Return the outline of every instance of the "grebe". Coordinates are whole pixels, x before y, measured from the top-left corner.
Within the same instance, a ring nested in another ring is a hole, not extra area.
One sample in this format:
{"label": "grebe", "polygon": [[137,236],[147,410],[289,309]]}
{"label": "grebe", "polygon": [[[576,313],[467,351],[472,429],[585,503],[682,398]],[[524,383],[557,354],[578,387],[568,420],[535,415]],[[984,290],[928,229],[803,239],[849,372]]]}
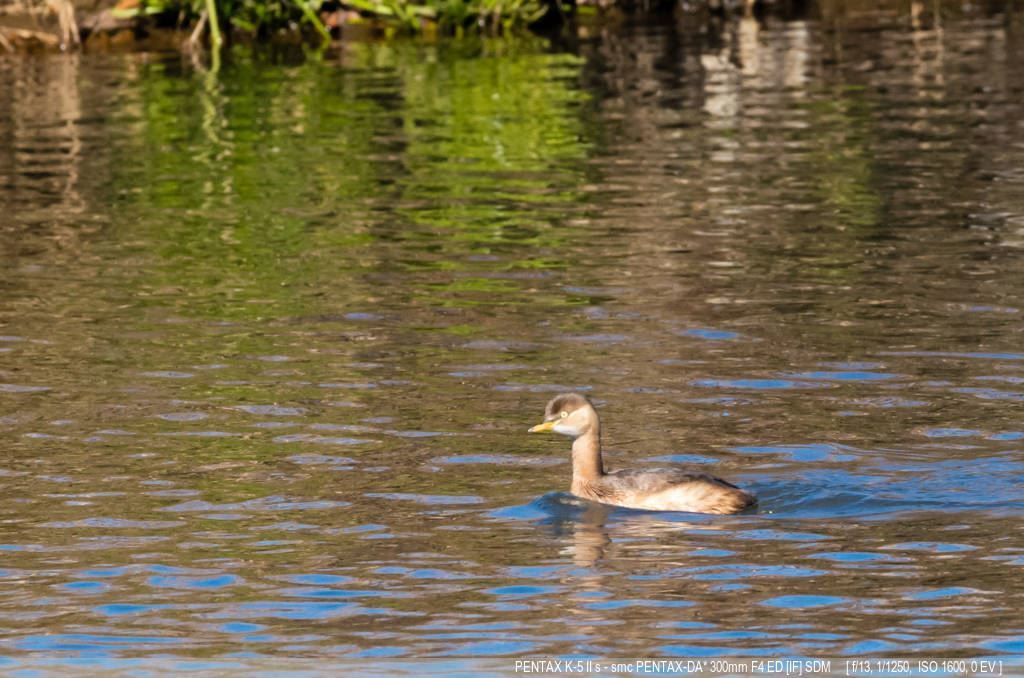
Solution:
{"label": "grebe", "polygon": [[529,429],[530,433],[553,432],[573,437],[572,451],[573,469],[571,492],[578,497],[607,504],[639,509],[719,514],[737,513],[756,504],[756,497],[724,480],[705,473],[690,471],[683,468],[656,468],[640,470],[623,470],[606,473],[603,466],[600,439],[600,422],[596,411],[587,398],[575,393],[558,395],[547,404],[543,423]]}

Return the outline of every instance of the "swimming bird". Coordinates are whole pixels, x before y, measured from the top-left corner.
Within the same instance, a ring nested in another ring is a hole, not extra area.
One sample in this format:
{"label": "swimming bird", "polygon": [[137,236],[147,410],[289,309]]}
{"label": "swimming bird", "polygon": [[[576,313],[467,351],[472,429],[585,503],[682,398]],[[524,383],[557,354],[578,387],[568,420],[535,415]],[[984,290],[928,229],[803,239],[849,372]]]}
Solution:
{"label": "swimming bird", "polygon": [[546,406],[544,422],[529,429],[530,433],[553,432],[573,437],[572,452],[573,470],[571,493],[585,499],[623,507],[652,510],[723,514],[737,513],[756,504],[756,497],[726,481],[708,474],[677,467],[605,472],[602,460],[599,416],[590,401],[579,393],[557,395]]}

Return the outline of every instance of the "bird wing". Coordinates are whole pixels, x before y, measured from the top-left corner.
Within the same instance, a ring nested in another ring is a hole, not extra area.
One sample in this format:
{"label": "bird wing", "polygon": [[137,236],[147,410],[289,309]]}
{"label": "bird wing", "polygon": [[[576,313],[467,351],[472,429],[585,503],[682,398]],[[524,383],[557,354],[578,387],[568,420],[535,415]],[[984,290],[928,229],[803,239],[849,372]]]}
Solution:
{"label": "bird wing", "polygon": [[646,469],[629,469],[617,471],[608,474],[622,487],[629,487],[631,491],[652,494],[677,486],[692,483],[714,485],[727,488],[738,489],[735,485],[706,473],[682,467],[666,467]]}

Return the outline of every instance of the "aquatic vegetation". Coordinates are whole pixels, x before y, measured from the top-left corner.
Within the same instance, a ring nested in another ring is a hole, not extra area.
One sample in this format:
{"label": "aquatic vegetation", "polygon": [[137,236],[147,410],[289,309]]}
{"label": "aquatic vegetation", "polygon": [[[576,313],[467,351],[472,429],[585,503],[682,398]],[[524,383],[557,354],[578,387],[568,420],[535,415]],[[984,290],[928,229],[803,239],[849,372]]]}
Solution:
{"label": "aquatic vegetation", "polygon": [[317,13],[325,3],[321,0],[122,0],[115,9],[115,14],[124,18],[150,17],[154,18],[169,17],[179,25],[190,25],[194,27],[192,42],[196,41],[204,29],[208,27],[211,45],[218,47],[223,42],[221,28],[257,35],[262,35],[277,28],[304,24],[310,26],[325,39],[330,39],[330,34]]}
{"label": "aquatic vegetation", "polygon": [[157,22],[165,20],[193,27],[191,42],[195,45],[204,31],[208,29],[210,45],[218,48],[223,42],[222,31],[261,37],[282,29],[301,28],[311,29],[324,41],[331,40],[331,30],[346,24],[368,23],[376,24],[390,32],[440,32],[460,34],[468,30],[491,34],[503,33],[526,27],[540,20],[550,11],[562,12],[559,0],[122,0],[115,12],[122,18],[150,18]]}

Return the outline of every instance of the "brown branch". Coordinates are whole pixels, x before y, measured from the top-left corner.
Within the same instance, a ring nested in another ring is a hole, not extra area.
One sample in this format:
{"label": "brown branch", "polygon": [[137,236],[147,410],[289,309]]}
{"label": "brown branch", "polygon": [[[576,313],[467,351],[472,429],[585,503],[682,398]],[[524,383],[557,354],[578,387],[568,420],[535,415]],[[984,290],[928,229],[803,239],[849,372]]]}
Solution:
{"label": "brown branch", "polygon": [[196,50],[199,46],[199,42],[202,32],[206,25],[208,18],[208,16],[205,10],[201,11],[199,19],[187,42],[188,48],[192,51]]}

